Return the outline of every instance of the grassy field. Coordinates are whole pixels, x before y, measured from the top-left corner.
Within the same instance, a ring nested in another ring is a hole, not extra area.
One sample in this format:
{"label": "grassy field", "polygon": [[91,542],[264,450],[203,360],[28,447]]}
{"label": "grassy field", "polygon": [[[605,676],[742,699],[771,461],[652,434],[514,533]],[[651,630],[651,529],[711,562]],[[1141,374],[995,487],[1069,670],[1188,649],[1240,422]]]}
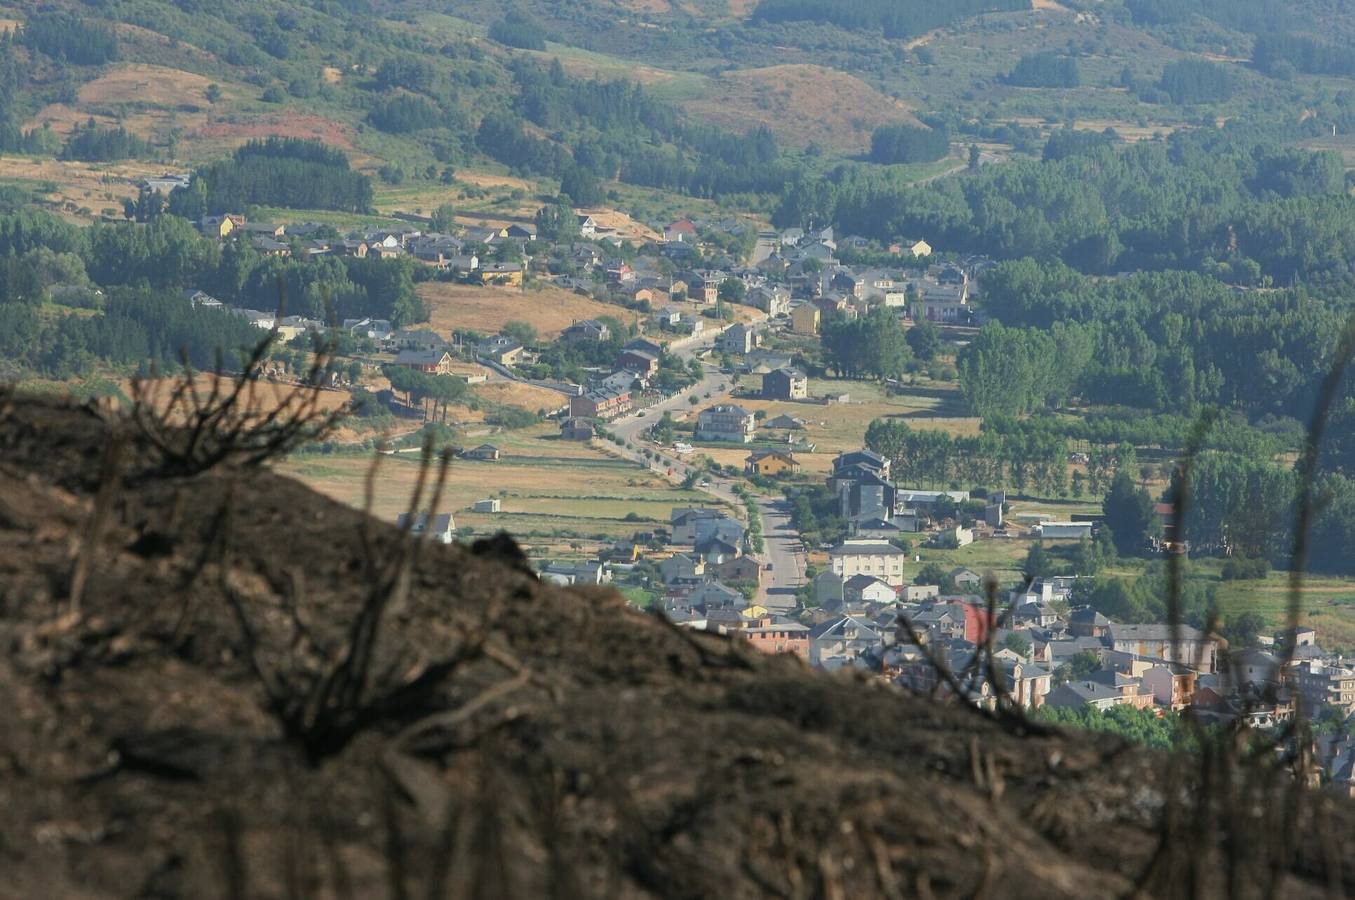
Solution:
{"label": "grassy field", "polygon": [[[830,471],[832,457],[841,451],[863,447],[865,431],[876,418],[903,418],[915,427],[942,430],[955,435],[972,435],[978,433],[979,419],[967,416],[956,386],[944,384],[924,385],[905,389],[903,393],[891,396],[878,383],[829,379],[810,379],[809,390],[811,396],[848,394],[850,402],[825,405],[810,402],[767,400],[756,398],[738,398],[737,403],[753,411],[765,410],[767,420],[786,413],[807,421],[806,429],[794,432],[796,440],[815,444],[814,453],[796,454],[806,470],[815,474]],[[743,376],[739,383],[744,389],[756,391],[761,388],[761,376]]]}
{"label": "grassy field", "polygon": [[[505,455],[496,463],[455,459],[450,470],[442,509],[454,512],[457,525],[483,535],[504,529],[530,543],[547,547],[579,542],[589,549],[669,519],[673,506],[700,505],[708,499],[698,492],[681,489],[631,463],[608,457],[585,445],[555,438],[553,423],[489,438]],[[353,454],[318,457],[296,457],[277,466],[281,473],[298,479],[338,501],[361,508],[364,480],[372,461],[369,456]],[[401,454],[381,459],[373,510],[378,517],[391,521],[405,511],[420,469],[416,454]],[[492,497],[501,499],[502,511],[496,514],[471,512],[473,502]]]}
{"label": "grassy field", "polygon": [[483,333],[495,333],[510,321],[525,321],[534,325],[542,338],[553,338],[575,321],[607,315],[627,321],[635,320],[636,313],[619,306],[607,304],[552,286],[533,286],[524,291],[518,289],[429,282],[418,285],[419,294],[431,308],[431,325],[435,331],[445,335],[456,329],[468,329]]}

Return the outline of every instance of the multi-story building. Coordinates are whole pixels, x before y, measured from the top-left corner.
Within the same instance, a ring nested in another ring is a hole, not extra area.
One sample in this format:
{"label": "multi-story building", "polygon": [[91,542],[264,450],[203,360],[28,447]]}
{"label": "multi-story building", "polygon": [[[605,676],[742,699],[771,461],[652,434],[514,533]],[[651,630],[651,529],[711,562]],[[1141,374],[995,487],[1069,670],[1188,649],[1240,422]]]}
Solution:
{"label": "multi-story building", "polygon": [[1292,668],[1291,680],[1309,710],[1314,711],[1324,706],[1335,706],[1343,710],[1346,715],[1355,713],[1355,670],[1312,660]]}
{"label": "multi-story building", "polygon": [[905,582],[903,573],[907,552],[889,543],[874,540],[848,539],[829,551],[831,571],[845,580],[857,575],[870,575],[892,586],[902,586]]}
{"label": "multi-story building", "polygon": [[707,408],[698,415],[695,435],[698,440],[747,443],[752,441],[755,430],[755,418],[753,413],[735,404],[721,404]]}

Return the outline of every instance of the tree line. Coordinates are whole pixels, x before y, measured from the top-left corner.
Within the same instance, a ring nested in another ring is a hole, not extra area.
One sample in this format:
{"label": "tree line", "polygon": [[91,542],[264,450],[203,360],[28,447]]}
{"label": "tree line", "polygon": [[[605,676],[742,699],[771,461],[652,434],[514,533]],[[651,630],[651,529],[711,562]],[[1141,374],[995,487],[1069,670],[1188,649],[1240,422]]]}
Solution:
{"label": "tree line", "polygon": [[316,140],[270,137],[252,141],[237,149],[230,158],[208,164],[197,171],[189,188],[176,188],[170,197],[169,212],[194,220],[208,213],[238,212],[251,204],[307,209],[324,209],[363,213],[371,212],[373,193],[370,179],[365,175],[351,170],[347,155]]}
{"label": "tree line", "polygon": [[945,3],[937,3],[926,0],[759,0],[752,17],[753,24],[802,21],[825,23],[856,30],[880,30],[887,38],[910,38],[982,13],[1001,11],[1022,11],[1031,9],[1030,0],[955,0]]}

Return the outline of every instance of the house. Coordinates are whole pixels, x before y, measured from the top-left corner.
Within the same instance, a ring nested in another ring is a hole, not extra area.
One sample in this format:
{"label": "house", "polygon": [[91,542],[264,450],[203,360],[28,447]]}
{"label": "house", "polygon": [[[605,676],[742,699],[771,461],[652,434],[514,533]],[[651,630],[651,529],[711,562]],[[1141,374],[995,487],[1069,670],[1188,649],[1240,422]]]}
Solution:
{"label": "house", "polygon": [[237,308],[231,308],[229,313],[246,320],[256,327],[263,330],[272,330],[276,324],[276,313],[272,312]]}
{"label": "house", "polygon": [[515,340],[504,335],[494,335],[480,342],[476,348],[476,355],[504,366],[513,365],[519,361],[525,352],[521,344]]}
{"label": "house", "polygon": [[764,312],[770,317],[785,315],[790,311],[790,291],[778,285],[764,285],[755,288],[748,292],[745,299],[746,304],[754,307]]}
{"label": "house", "polygon": [[363,318],[359,319],[344,319],[342,323],[342,329],[354,337],[383,341],[388,340],[393,331],[390,321],[384,319]]}
{"label": "house", "polygon": [[466,459],[485,461],[498,461],[501,457],[501,451],[496,446],[489,444],[484,444],[480,446],[470,450],[463,451],[462,457]]}
{"label": "house", "polygon": [[241,216],[226,214],[228,215],[204,216],[199,223],[199,229],[204,236],[210,237],[221,240],[234,233],[237,228],[245,224],[245,218]]}
{"label": "house", "polygon": [[584,214],[576,214],[576,222],[579,235],[585,238],[592,238],[597,236],[598,232],[598,223],[592,216]]}
{"label": "house", "polygon": [[1048,692],[1044,698],[1044,705],[1077,709],[1092,707],[1103,711],[1124,703],[1124,698],[1119,690],[1094,681],[1071,681]]}
{"label": "house", "polygon": [[883,650],[885,643],[884,636],[866,619],[851,615],[845,615],[834,620],[830,620],[810,631],[810,665],[829,670],[863,664],[863,658]]}
{"label": "house", "polygon": [[1355,714],[1355,669],[1309,660],[1294,667],[1291,674],[1291,679],[1307,709],[1314,712],[1324,706],[1334,706],[1344,711],[1345,716]]}
{"label": "house", "polygon": [[815,603],[822,607],[828,607],[835,603],[840,606],[844,598],[844,579],[830,571],[823,571],[814,576],[810,583],[812,597]]}
{"label": "house", "polygon": [[704,558],[697,556],[679,553],[661,561],[658,565],[658,570],[661,578],[665,584],[670,584],[680,579],[698,578],[704,575],[706,571],[706,564]]}
{"label": "house", "polygon": [[1036,531],[1042,539],[1058,539],[1079,540],[1085,537],[1090,539],[1092,534],[1092,522],[1044,522],[1036,525]]}
{"label": "house", "polygon": [[397,350],[414,350],[427,351],[444,350],[447,346],[447,341],[429,329],[402,329],[394,332],[391,336],[391,340]]}
{"label": "house", "polygon": [[1068,618],[1068,633],[1076,637],[1091,637],[1100,638],[1108,635],[1111,623],[1109,619],[1091,607],[1080,607],[1071,611]]}
{"label": "house", "polygon": [[913,584],[903,586],[899,594],[899,598],[906,603],[918,603],[939,598],[939,585],[921,585]]}
{"label": "house", "polygon": [[821,313],[819,308],[811,303],[802,303],[791,310],[791,329],[794,333],[802,335],[816,335],[820,329]]}
{"label": "house", "polygon": [[960,591],[977,592],[982,584],[983,580],[982,576],[966,568],[956,568],[949,573],[949,577]]}
{"label": "house", "polygon": [[472,509],[478,513],[497,513],[501,512],[501,500],[498,498],[488,498],[474,502]]}
{"label": "house", "polygon": [[632,386],[635,380],[635,374],[625,371],[615,372],[592,385],[586,392],[570,397],[569,416],[584,418],[610,420],[632,409]]}
{"label": "house", "polygon": [[763,422],[763,427],[767,429],[782,430],[803,430],[808,424],[806,420],[787,414],[782,414]]}
{"label": "house", "polygon": [[525,241],[536,241],[537,237],[537,231],[534,224],[527,224],[525,225],[516,223],[509,226],[506,231],[506,238],[510,240]]}
{"label": "house", "polygon": [[889,479],[891,465],[890,460],[870,450],[863,449],[856,451],[844,451],[834,458],[833,465],[833,475],[836,477],[852,469],[859,468],[867,470],[884,479]]}
{"label": "house", "polygon": [[662,345],[654,341],[641,337],[635,337],[622,346],[622,350],[634,350],[643,352],[652,355],[657,358],[662,356],[664,349]]}
{"label": "house", "polygon": [[758,343],[757,336],[753,329],[742,323],[737,323],[728,327],[717,339],[717,349],[723,352],[739,354],[745,354],[753,350]]}
{"label": "house", "polygon": [[651,321],[662,328],[674,328],[680,324],[682,320],[682,309],[676,306],[670,305],[662,308],[651,315]]}
{"label": "house", "polygon": [[445,375],[450,373],[452,362],[452,356],[447,351],[401,350],[394,361],[393,365],[414,369],[428,374]]}
{"label": "house", "polygon": [[745,530],[743,525],[717,509],[699,507],[697,508],[675,508],[671,514],[670,521],[673,544],[684,545],[693,545],[714,537],[736,545],[742,542]]}
{"label": "house", "polygon": [[569,416],[560,421],[560,436],[562,440],[579,441],[589,441],[595,436],[594,422],[587,418]]}
{"label": "house", "polygon": [[291,245],[266,237],[256,237],[250,242],[254,249],[264,256],[277,257],[291,257]]}
{"label": "house", "polygon": [[804,372],[793,368],[779,368],[764,375],[762,381],[762,396],[768,399],[801,400],[808,398],[808,379]]}
{"label": "house", "polygon": [[567,344],[592,341],[597,342],[608,340],[611,335],[610,328],[604,323],[592,319],[574,322],[561,333],[559,340]]}
{"label": "house", "polygon": [[635,374],[642,379],[650,379],[659,372],[659,360],[656,355],[640,350],[623,350],[617,358],[616,365],[619,370],[624,370]]}
{"label": "house", "polygon": [[673,222],[664,228],[664,241],[669,243],[694,241],[697,236],[697,227],[689,220],[684,219]]}
{"label": "house", "polygon": [[[916,258],[930,256],[933,251],[932,246],[922,239],[905,238],[890,247],[891,252],[896,254],[907,253]],[[900,248],[895,252],[894,247]]]}
{"label": "house", "polygon": [[690,605],[703,609],[708,613],[714,610],[734,610],[743,607],[746,603],[742,594],[737,591],[717,582],[706,582],[692,590],[688,595],[688,601]]}
{"label": "house", "polygon": [[706,561],[707,565],[718,565],[734,559],[740,555],[739,547],[717,537],[712,537],[707,539],[696,542],[693,549],[694,553]]}
{"label": "house", "polygon": [[549,563],[543,567],[539,573],[541,580],[563,586],[586,584],[604,584],[610,582],[611,577],[605,566],[599,561],[585,561],[587,562]]}
{"label": "house", "polygon": [[513,287],[521,287],[524,279],[523,267],[520,263],[512,262],[488,262],[480,266],[481,276],[485,284],[490,284]]}
{"label": "house", "polygon": [[1114,623],[1109,626],[1108,636],[1110,649],[1122,653],[1190,666],[1204,673],[1213,673],[1216,669],[1217,642],[1203,632],[1184,624],[1180,625],[1174,642],[1171,627],[1163,624],[1131,625]]}
{"label": "house", "polygon": [[738,556],[716,564],[713,568],[713,573],[718,580],[727,583],[748,583],[761,586],[764,572],[762,565],[754,558],[747,556]]}
{"label": "house", "polygon": [[902,586],[904,582],[903,567],[908,556],[907,552],[889,543],[867,539],[847,539],[829,551],[830,570],[844,580],[859,574],[873,575],[893,586]]}
{"label": "house", "polygon": [[189,188],[191,181],[191,175],[166,174],[156,177],[149,177],[142,182],[141,188],[146,191],[167,195],[177,188]]}
{"label": "house", "polygon": [[745,458],[745,474],[772,477],[800,472],[800,465],[791,454],[775,450],[761,450],[754,452]]}
{"label": "house", "polygon": [[754,648],[767,653],[788,653],[796,655],[807,661],[810,656],[810,629],[801,623],[786,620],[740,629],[736,634],[748,640]]}
{"label": "house", "polygon": [[863,608],[867,604],[881,604],[894,602],[897,598],[896,588],[875,576],[859,574],[846,579],[843,584],[843,602],[853,608]]}
{"label": "house", "polygon": [[397,526],[402,529],[408,528],[408,533],[415,536],[426,536],[431,540],[446,544],[452,543],[454,539],[455,522],[451,513],[440,514],[433,517],[430,524],[428,515],[424,513],[417,514],[411,524],[409,513],[400,513],[397,519]]}
{"label": "house", "polygon": [[748,443],[752,441],[755,431],[755,418],[753,412],[734,404],[719,404],[701,411],[698,415],[695,434],[697,440]]}
{"label": "house", "polygon": [[1181,710],[1191,705],[1196,692],[1197,672],[1187,666],[1179,665],[1159,665],[1145,670],[1141,676],[1142,686],[1150,692],[1156,704],[1174,710]]}

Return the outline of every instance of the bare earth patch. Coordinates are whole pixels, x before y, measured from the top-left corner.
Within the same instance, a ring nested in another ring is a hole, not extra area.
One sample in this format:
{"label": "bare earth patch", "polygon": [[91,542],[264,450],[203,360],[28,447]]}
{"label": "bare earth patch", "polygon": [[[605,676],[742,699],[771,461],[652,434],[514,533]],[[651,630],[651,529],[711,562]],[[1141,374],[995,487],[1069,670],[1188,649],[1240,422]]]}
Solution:
{"label": "bare earth patch", "polygon": [[917,123],[909,105],[886,96],[852,75],[817,65],[791,64],[757,69],[730,71],[710,79],[705,95],[684,103],[685,109],[699,118],[742,133],[759,123],[767,126],[785,143],[800,147],[812,142],[839,149],[860,150],[868,146],[871,133],[878,125],[902,122]]}
{"label": "bare earth patch", "polygon": [[474,394],[484,400],[515,406],[534,412],[541,410],[552,412],[568,405],[568,398],[561,393],[547,389],[517,382],[500,381],[476,385],[474,389]]}
{"label": "bare earth patch", "polygon": [[603,303],[559,288],[546,286],[529,288],[525,293],[519,289],[429,282],[418,285],[419,296],[430,305],[432,328],[442,335],[457,329],[468,329],[484,333],[495,333],[511,320],[525,321],[534,325],[542,338],[553,338],[575,321],[607,315],[626,321],[635,319],[636,314],[621,307]]}

